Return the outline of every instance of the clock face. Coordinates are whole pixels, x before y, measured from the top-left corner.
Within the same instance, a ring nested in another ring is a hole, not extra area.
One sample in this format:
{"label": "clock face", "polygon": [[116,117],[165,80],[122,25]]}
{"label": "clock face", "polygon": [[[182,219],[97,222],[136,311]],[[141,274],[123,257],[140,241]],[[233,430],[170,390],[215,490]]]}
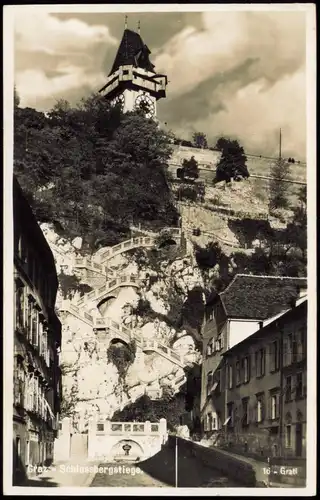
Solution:
{"label": "clock face", "polygon": [[135,106],[137,110],[139,110],[143,111],[146,117],[147,118],[151,118],[155,113],[155,108],[153,100],[146,94],[141,94],[136,98],[135,102]]}
{"label": "clock face", "polygon": [[122,94],[120,94],[114,98],[111,102],[112,106],[120,105],[122,109],[124,105],[124,95]]}

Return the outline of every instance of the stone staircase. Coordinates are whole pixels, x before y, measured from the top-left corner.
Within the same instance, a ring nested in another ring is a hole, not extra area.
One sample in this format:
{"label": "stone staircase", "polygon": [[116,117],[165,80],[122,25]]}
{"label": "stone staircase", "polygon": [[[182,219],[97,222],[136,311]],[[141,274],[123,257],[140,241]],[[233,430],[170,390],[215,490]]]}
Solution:
{"label": "stone staircase", "polygon": [[102,286],[97,289],[92,291],[85,294],[76,302],[77,306],[88,306],[90,303],[99,301],[112,292],[116,290],[121,287],[134,287],[139,288],[141,285],[141,280],[137,276],[131,275],[124,275],[118,278],[114,278],[107,282]]}
{"label": "stone staircase", "polygon": [[138,348],[140,348],[143,352],[148,353],[154,352],[173,363],[182,368],[191,363],[190,358],[190,352],[185,355],[180,355],[167,346],[155,340],[146,340],[142,338],[141,330],[137,329],[132,329],[128,328],[123,325],[116,322],[109,318],[95,318],[85,311],[74,305],[68,300],[64,300],[61,305],[60,311],[68,313],[92,327],[92,328],[95,333],[99,330],[105,330],[112,333],[117,338],[127,343],[135,339]]}

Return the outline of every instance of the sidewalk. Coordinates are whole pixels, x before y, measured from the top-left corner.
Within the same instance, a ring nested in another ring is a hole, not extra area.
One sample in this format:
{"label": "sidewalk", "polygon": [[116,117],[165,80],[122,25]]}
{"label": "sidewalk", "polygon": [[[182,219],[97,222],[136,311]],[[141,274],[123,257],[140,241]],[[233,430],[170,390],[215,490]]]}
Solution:
{"label": "sidewalk", "polygon": [[89,487],[96,474],[93,470],[94,465],[98,466],[101,462],[91,462],[82,460],[78,461],[74,459],[66,462],[56,462],[47,468],[44,472],[33,477],[28,480],[26,486],[39,487]]}

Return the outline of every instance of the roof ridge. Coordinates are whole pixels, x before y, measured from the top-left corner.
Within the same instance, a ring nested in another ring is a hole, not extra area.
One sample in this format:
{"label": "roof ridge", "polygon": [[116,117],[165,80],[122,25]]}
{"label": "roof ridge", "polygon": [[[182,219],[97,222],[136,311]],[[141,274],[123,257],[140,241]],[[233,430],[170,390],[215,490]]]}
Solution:
{"label": "roof ridge", "polygon": [[236,274],[231,281],[223,291],[219,293],[219,297],[220,296],[225,293],[228,289],[236,280],[238,276],[241,276],[238,274]]}

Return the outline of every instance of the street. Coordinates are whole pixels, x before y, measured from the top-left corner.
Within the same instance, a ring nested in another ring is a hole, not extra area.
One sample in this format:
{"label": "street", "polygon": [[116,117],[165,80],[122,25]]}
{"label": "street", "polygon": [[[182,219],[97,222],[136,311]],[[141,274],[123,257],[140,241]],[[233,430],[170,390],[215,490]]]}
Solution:
{"label": "street", "polygon": [[[156,487],[162,488],[175,487],[176,479],[178,487],[242,487],[245,486],[229,479],[213,469],[205,466],[191,456],[185,456],[183,451],[178,452],[178,473],[176,477],[175,462],[175,449],[166,444],[158,454],[142,462],[137,463],[123,462],[117,462],[107,463],[83,461],[79,464],[75,461],[53,465],[45,472],[34,478],[27,481],[26,486],[39,487]],[[97,470],[101,466],[104,471],[92,472],[93,467]]]}
{"label": "street", "polygon": [[[94,487],[174,487],[176,478],[175,471],[175,450],[166,445],[158,454],[143,462],[137,464],[119,463],[99,464],[105,468],[105,472],[96,474],[90,486]],[[243,487],[243,485],[230,480],[219,472],[205,466],[192,457],[186,456],[182,452],[178,454],[178,487]]]}

